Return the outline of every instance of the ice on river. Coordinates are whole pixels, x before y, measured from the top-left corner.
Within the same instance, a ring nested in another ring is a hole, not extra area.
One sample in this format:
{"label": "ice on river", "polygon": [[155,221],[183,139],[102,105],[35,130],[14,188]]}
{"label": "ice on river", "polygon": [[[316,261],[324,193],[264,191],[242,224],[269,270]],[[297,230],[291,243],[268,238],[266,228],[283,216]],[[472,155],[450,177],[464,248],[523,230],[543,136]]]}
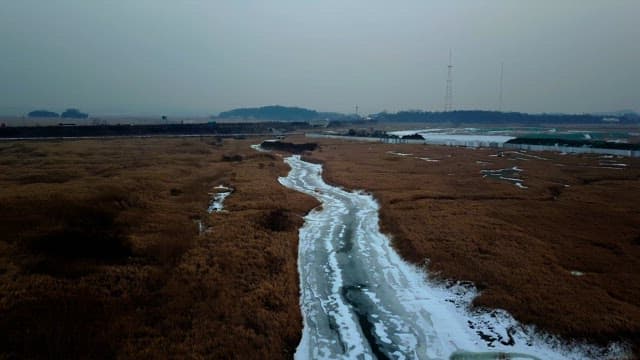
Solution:
{"label": "ice on river", "polygon": [[509,358],[514,359],[569,359],[591,357],[587,351],[596,349],[586,346],[561,347],[554,338],[535,335],[531,329],[520,325],[504,311],[473,312],[467,307],[476,294],[472,287],[459,285],[449,286],[435,284],[427,279],[424,271],[403,261],[390,245],[389,238],[380,232],[378,222],[378,205],[372,196],[361,192],[350,192],[328,185],[323,181],[321,165],[304,162],[297,155],[285,159],[291,168],[289,175],[278,180],[285,186],[313,196],[323,203],[321,207],[309,213],[300,232],[298,267],[301,287],[301,306],[304,322],[302,338],[295,355],[295,359],[469,359]]}
{"label": "ice on river", "polygon": [[[417,134],[424,138],[426,143],[431,144],[462,146],[475,147],[490,146],[493,144],[502,144],[514,138],[513,136],[501,135],[486,135],[470,133],[466,134],[462,134],[452,133],[457,130],[449,129],[427,129],[423,130],[409,130],[389,132],[390,135],[403,136]],[[473,131],[477,129],[468,128],[467,131]]]}

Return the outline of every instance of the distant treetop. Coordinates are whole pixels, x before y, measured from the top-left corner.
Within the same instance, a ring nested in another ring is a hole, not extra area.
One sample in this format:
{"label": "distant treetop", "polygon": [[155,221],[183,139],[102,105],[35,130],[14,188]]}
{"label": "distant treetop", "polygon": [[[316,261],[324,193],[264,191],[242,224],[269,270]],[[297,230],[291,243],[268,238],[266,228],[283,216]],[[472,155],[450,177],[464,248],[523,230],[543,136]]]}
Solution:
{"label": "distant treetop", "polygon": [[28,113],[28,117],[47,118],[55,118],[60,117],[58,113],[46,110],[36,110]]}
{"label": "distant treetop", "polygon": [[78,109],[71,108],[69,109],[68,109],[60,115],[63,118],[85,119],[88,118],[89,115],[85,113],[80,112]]}

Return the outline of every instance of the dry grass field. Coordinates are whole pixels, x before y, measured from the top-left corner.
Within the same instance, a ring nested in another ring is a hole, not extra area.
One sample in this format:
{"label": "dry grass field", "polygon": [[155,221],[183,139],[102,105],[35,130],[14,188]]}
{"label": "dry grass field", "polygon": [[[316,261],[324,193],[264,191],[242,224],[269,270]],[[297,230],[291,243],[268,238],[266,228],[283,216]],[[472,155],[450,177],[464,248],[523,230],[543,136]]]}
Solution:
{"label": "dry grass field", "polygon": [[[440,278],[474,282],[482,292],[473,305],[506,309],[522,322],[536,325],[541,329],[573,338],[581,338],[601,343],[625,338],[633,343],[637,354],[640,341],[640,197],[640,159],[610,158],[594,155],[566,155],[555,153],[520,153],[505,151],[499,157],[496,150],[417,145],[392,145],[322,140],[321,147],[308,158],[324,163],[325,177],[329,182],[353,189],[367,189],[381,202],[381,225],[403,257],[419,265],[427,264],[430,273]],[[503,173],[506,178],[519,177],[524,188],[517,187],[514,182],[494,176],[483,177],[482,170],[513,168],[522,169]]]}
{"label": "dry grass field", "polygon": [[[258,142],[207,138],[137,139],[0,143],[0,358],[48,358],[52,359],[107,358],[253,358],[257,355],[270,358],[290,358],[302,332],[296,269],[297,233],[303,214],[316,205],[316,201],[278,185],[277,178],[289,171],[278,156],[255,152],[248,145]],[[207,214],[206,210],[216,186],[222,184],[236,189],[224,202],[228,212]],[[208,229],[200,234],[196,221],[203,222]]]}
{"label": "dry grass field", "polygon": [[[314,200],[280,186],[276,179],[289,171],[278,154],[258,153],[248,147],[259,140],[217,140],[213,138],[178,138],[25,142],[0,142],[0,358],[256,358],[291,358],[301,334],[297,267],[297,237],[303,214],[318,204]],[[309,158],[325,163],[325,179],[334,184],[371,191],[381,203],[381,225],[403,257],[422,266],[428,258],[428,270],[440,278],[473,281],[482,291],[474,305],[504,308],[524,322],[558,334],[600,342],[625,338],[639,345],[640,324],[640,160],[594,156],[505,152],[499,157],[496,151],[419,145],[388,145],[323,140]],[[226,212],[209,214],[205,211],[218,184],[236,189],[225,201]],[[518,177],[525,189],[495,175],[484,177],[482,171],[515,167],[522,170],[502,173],[503,177]],[[201,233],[197,222],[205,225]]]}

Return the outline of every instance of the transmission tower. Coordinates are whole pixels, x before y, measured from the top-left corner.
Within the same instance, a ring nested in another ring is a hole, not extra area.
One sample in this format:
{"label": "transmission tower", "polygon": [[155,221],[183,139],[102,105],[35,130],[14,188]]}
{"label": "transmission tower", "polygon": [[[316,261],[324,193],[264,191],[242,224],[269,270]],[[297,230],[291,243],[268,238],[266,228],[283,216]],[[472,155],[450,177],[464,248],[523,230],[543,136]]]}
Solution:
{"label": "transmission tower", "polygon": [[452,110],[453,87],[452,71],[453,67],[452,62],[452,54],[450,49],[449,56],[449,60],[447,78],[446,85],[445,102],[444,111],[447,112]]}
{"label": "transmission tower", "polygon": [[499,94],[499,104],[498,111],[502,111],[503,103],[503,67],[504,63],[502,61],[500,69],[500,75]]}

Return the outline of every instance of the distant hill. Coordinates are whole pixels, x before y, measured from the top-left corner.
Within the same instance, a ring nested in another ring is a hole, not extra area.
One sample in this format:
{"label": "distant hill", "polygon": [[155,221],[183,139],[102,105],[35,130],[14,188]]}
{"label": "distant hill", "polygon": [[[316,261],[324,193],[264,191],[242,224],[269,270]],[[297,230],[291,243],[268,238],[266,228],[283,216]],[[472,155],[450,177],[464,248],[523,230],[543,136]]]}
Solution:
{"label": "distant hill", "polygon": [[58,113],[46,110],[36,110],[28,113],[28,117],[37,118],[56,118],[60,116]]}
{"label": "distant hill", "polygon": [[217,118],[233,118],[250,119],[274,121],[309,121],[318,118],[320,114],[316,111],[297,107],[288,107],[277,105],[271,105],[273,106],[268,106],[253,108],[240,108],[220,113]]}
{"label": "distant hill", "polygon": [[[467,111],[434,112],[418,111],[401,111],[397,113],[380,113],[373,116],[374,120],[390,122],[411,122],[440,123],[444,122],[461,123],[485,123],[489,124],[512,123],[532,125],[541,124],[590,124],[603,123],[603,116],[590,114],[531,114],[515,112],[505,112],[472,110]],[[638,117],[628,114],[616,117],[620,123],[636,123],[640,122]]]}
{"label": "distant hill", "polygon": [[74,109],[72,108],[67,110],[61,114],[61,118],[85,119],[88,118],[89,115],[85,113],[80,112],[78,109]]}

